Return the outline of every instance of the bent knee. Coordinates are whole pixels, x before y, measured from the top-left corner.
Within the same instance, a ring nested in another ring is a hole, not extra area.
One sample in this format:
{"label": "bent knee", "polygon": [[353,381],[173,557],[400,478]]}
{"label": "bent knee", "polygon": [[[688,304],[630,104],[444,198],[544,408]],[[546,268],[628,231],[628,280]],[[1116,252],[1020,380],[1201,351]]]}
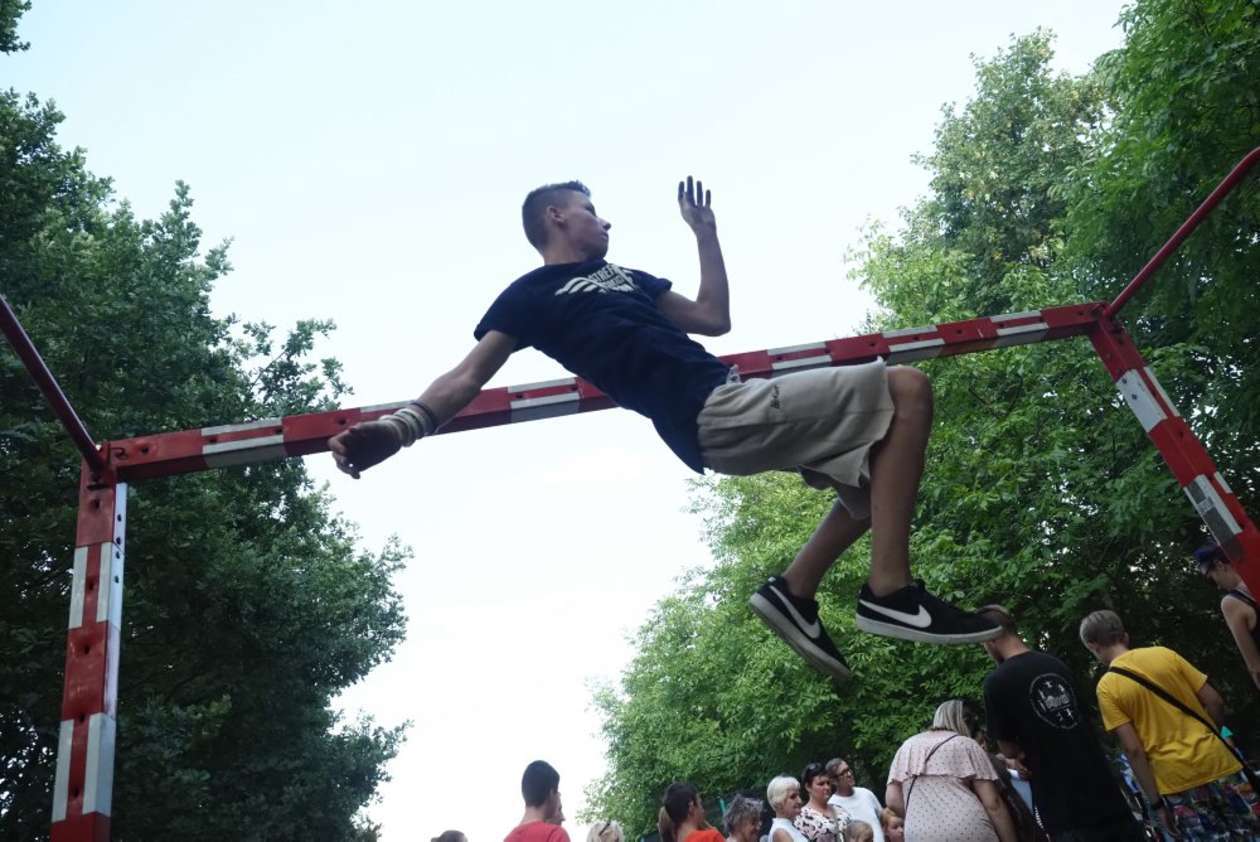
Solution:
{"label": "bent knee", "polygon": [[930,402],[932,398],[932,389],[931,382],[927,375],[915,368],[904,366],[895,366],[887,369],[887,375],[889,390],[895,404],[906,402]]}

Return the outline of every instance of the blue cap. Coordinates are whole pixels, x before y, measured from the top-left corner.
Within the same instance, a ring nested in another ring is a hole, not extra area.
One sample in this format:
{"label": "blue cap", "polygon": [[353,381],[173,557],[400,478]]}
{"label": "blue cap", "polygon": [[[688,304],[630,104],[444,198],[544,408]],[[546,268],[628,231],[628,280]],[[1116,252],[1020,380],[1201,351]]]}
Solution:
{"label": "blue cap", "polygon": [[1212,543],[1202,546],[1194,551],[1194,555],[1201,570],[1207,570],[1217,561],[1229,561],[1218,544]]}

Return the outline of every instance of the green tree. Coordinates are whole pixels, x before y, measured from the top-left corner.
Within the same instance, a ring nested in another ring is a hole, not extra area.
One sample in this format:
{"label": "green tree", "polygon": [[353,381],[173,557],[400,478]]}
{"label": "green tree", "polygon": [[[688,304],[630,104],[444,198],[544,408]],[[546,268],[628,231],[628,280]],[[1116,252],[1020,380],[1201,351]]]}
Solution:
{"label": "green tree", "polygon": [[[936,387],[937,418],[911,543],[917,572],[935,592],[966,603],[1003,602],[1017,613],[1030,640],[1068,660],[1088,690],[1094,667],[1075,636],[1079,619],[1092,608],[1112,606],[1125,615],[1138,644],[1171,644],[1214,677],[1243,724],[1255,713],[1254,694],[1215,608],[1217,597],[1187,564],[1187,552],[1204,537],[1201,525],[1085,342],[1076,340],[924,363]],[[1142,2],[1126,12],[1128,43],[1083,78],[1051,73],[1051,40],[1045,32],[1019,39],[977,69],[977,94],[963,109],[945,108],[933,151],[919,160],[931,173],[931,194],[905,212],[899,231],[871,230],[855,274],[882,306],[873,327],[932,323],[1111,296],[1257,134],[1240,118],[1227,127],[1206,118],[1184,121],[1175,142],[1197,175],[1164,225],[1135,226],[1145,207],[1134,203],[1129,170],[1148,173],[1142,186],[1160,196],[1140,154],[1120,158],[1121,138],[1144,121],[1139,103],[1169,103],[1168,93],[1145,88],[1200,73],[1212,81],[1207,109],[1226,101],[1239,76],[1205,66],[1192,44],[1204,32],[1182,29],[1189,3]],[[650,829],[659,792],[671,778],[690,779],[711,795],[760,786],[776,771],[797,772],[804,761],[845,754],[864,783],[878,790],[899,741],[923,727],[939,700],[975,696],[990,665],[978,648],[933,648],[853,634],[851,601],[867,570],[866,541],[842,557],[820,595],[824,617],[856,670],[856,678],[840,687],[813,673],[756,622],[743,602],[767,573],[781,569],[816,524],[829,501],[783,474],[700,484],[696,507],[706,515],[716,566],[690,574],[678,596],[661,603],[639,632],[637,656],[616,688],[605,688],[598,697],[608,741],[609,773],[592,790],[592,813],[621,817],[635,832]],[[1255,310],[1214,304],[1207,288],[1255,264],[1255,206],[1240,198],[1221,222],[1196,235],[1198,295],[1150,296],[1136,326],[1148,357],[1225,468],[1247,507],[1256,501],[1255,394],[1235,395],[1233,386],[1254,373]],[[1222,40],[1216,61],[1255,73],[1253,3],[1214,4],[1217,30],[1239,36]],[[1203,143],[1223,150],[1212,164],[1196,159],[1193,128],[1215,134]],[[1151,74],[1148,63],[1168,60],[1161,33],[1179,32],[1174,65]],[[1169,324],[1200,324],[1201,331],[1172,333]],[[1126,214],[1112,226],[1108,209]]]}
{"label": "green tree", "polygon": [[[300,461],[293,460],[142,483],[131,488],[113,827],[117,839],[367,839],[376,832],[354,816],[372,798],[401,739],[401,728],[382,728],[367,719],[344,721],[329,707],[333,697],[388,657],[403,634],[404,616],[390,578],[408,554],[394,542],[374,554],[359,550],[354,528],[332,512],[327,495],[314,487]],[[335,360],[311,361],[315,342],[333,328],[329,322],[303,321],[279,342],[270,326],[212,317],[207,299],[214,280],[230,269],[223,246],[202,252],[189,189],[180,183],[167,211],[157,220],[141,221],[84,167],[82,153],[58,148],[54,134],[61,117],[52,106],[9,92],[0,95],[0,283],[94,435],[112,438],[330,407],[343,390]],[[46,839],[55,761],[79,458],[13,354],[0,355],[0,648],[0,839]]]}
{"label": "green tree", "polygon": [[[1106,82],[1113,118],[1089,157],[1073,170],[1065,188],[1070,200],[1068,251],[1086,294],[1096,298],[1116,292],[1246,152],[1260,144],[1260,5],[1250,0],[1201,3],[1184,0],[1148,0],[1130,7],[1121,18],[1127,34],[1126,47],[1100,59],[1099,76]],[[1255,408],[1260,400],[1260,295],[1255,279],[1260,276],[1260,180],[1255,170],[1248,181],[1236,188],[1129,306],[1124,317],[1140,345],[1176,356],[1177,378],[1165,382],[1184,413],[1190,416],[1240,497],[1254,501],[1260,493],[1255,477],[1260,427]]]}
{"label": "green tree", "polygon": [[0,53],[10,53],[27,49],[29,44],[19,41],[17,37],[17,24],[22,14],[30,8],[30,0],[0,0]]}

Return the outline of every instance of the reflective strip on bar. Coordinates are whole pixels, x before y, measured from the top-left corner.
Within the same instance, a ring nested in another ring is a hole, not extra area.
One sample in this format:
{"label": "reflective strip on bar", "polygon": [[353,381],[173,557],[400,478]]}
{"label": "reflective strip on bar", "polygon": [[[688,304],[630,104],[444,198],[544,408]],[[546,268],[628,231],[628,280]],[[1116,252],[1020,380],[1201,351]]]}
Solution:
{"label": "reflective strip on bar", "polygon": [[89,550],[89,546],[81,546],[74,549],[72,588],[68,625],[68,629],[74,629],[82,626],[84,609],[86,577],[86,566]]}
{"label": "reflective strip on bar", "polygon": [[890,351],[887,359],[888,363],[898,363],[938,357],[945,344],[944,338],[931,339],[904,343],[896,345],[890,345]]}
{"label": "reflective strip on bar", "polygon": [[511,402],[510,407],[510,422],[526,421],[577,413],[580,406],[580,395],[577,391],[534,398],[519,399]]}
{"label": "reflective strip on bar", "polygon": [[1149,432],[1168,417],[1154,398],[1137,370],[1129,370],[1116,381],[1116,387],[1121,397],[1138,419],[1145,432]]}
{"label": "reflective strip on bar", "polygon": [[824,342],[814,342],[805,344],[776,348],[767,350],[766,353],[771,356],[781,355],[801,352],[811,350],[826,351],[826,346]]}
{"label": "reflective strip on bar", "polygon": [[1215,489],[1205,475],[1197,475],[1193,481],[1185,486],[1184,491],[1207,526],[1218,544],[1224,545],[1242,532],[1241,528]]}
{"label": "reflective strip on bar", "polygon": [[210,436],[278,426],[282,424],[282,418],[276,417],[274,418],[267,418],[245,423],[224,425],[202,428],[201,433],[205,436]]}
{"label": "reflective strip on bar", "polygon": [[1047,324],[1042,322],[996,329],[997,337],[992,347],[1008,347],[1023,344],[1029,344],[1040,340],[1049,329]]}
{"label": "reflective strip on bar", "polygon": [[774,361],[771,366],[772,371],[780,372],[794,369],[814,367],[822,367],[831,365],[831,358],[829,354],[823,352],[823,354],[787,360]]}
{"label": "reflective strip on bar", "polygon": [[83,800],[83,814],[96,813],[110,815],[111,810],[116,724],[114,718],[102,713],[91,715],[88,721],[88,738]]}
{"label": "reflective strip on bar", "polygon": [[208,467],[220,467],[266,461],[285,457],[287,454],[284,449],[283,434],[203,445],[202,452]]}
{"label": "reflective strip on bar", "polygon": [[73,739],[74,719],[60,721],[60,726],[54,788],[54,798],[52,814],[52,819],[54,823],[65,820],[67,816],[69,777]]}
{"label": "reflective strip on bar", "polygon": [[998,315],[989,317],[990,321],[997,323],[1025,318],[1040,317],[1042,312],[1041,310],[1032,310],[1006,314]]}
{"label": "reflective strip on bar", "polygon": [[1180,417],[1180,413],[1165,391],[1152,370],[1147,366],[1144,371],[1148,378],[1155,388],[1166,405],[1171,411],[1174,417]]}
{"label": "reflective strip on bar", "polygon": [[916,327],[884,331],[881,335],[886,339],[891,339],[906,336],[927,333],[937,333],[936,325],[926,327]]}
{"label": "reflective strip on bar", "polygon": [[120,618],[120,605],[118,612],[114,612],[114,603],[121,597],[122,549],[109,542],[100,544],[99,580],[97,589],[96,622],[101,622],[111,619],[111,613],[118,613]]}
{"label": "reflective strip on bar", "polygon": [[571,377],[507,387],[507,393],[514,394],[536,390],[566,386],[576,386],[577,382],[576,378]]}

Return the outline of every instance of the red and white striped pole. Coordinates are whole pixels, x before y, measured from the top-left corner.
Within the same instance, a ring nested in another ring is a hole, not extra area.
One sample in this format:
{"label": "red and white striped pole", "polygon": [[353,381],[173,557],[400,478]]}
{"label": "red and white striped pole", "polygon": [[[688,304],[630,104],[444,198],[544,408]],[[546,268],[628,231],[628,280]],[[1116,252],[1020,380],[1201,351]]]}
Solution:
{"label": "red and white striped pole", "polygon": [[1111,376],[1123,401],[1134,414],[1170,469],[1182,489],[1216,541],[1235,565],[1252,592],[1260,592],[1260,535],[1205,448],[1182,417],[1126,331],[1111,318],[1102,317],[1090,334],[1091,342]]}
{"label": "red and white striped pole", "polygon": [[65,676],[54,793],[51,833],[52,842],[108,842],[110,837],[125,544],[127,485],[94,477],[92,467],[84,463],[80,486],[80,505],[77,523],[67,641]]}

